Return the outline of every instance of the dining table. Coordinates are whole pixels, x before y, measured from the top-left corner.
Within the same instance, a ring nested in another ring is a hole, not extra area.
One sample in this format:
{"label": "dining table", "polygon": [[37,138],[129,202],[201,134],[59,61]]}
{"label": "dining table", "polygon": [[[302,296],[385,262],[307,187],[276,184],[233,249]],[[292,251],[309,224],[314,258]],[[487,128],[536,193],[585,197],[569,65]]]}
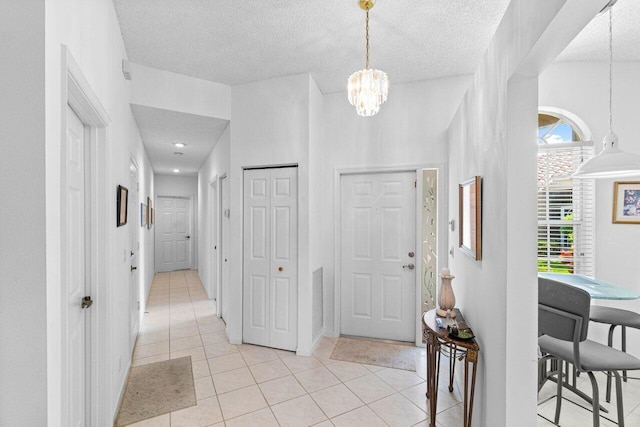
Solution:
{"label": "dining table", "polygon": [[539,272],[538,277],[546,278],[568,284],[575,287],[582,289],[588,292],[592,299],[601,300],[629,300],[640,299],[640,294],[635,291],[588,276],[580,274],[552,273],[547,272]]}

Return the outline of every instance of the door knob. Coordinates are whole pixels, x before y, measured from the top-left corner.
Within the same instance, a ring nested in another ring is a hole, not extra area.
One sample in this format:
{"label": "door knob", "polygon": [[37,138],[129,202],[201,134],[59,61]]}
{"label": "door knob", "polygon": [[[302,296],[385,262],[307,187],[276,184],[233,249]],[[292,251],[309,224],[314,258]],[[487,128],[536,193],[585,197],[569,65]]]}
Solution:
{"label": "door knob", "polygon": [[412,263],[411,263],[407,265],[403,265],[403,269],[413,270],[415,267],[416,266]]}
{"label": "door knob", "polygon": [[130,268],[132,273],[134,270],[137,270],[137,267],[132,265]]}
{"label": "door knob", "polygon": [[190,235],[186,235],[185,237],[186,239],[190,239]]}
{"label": "door knob", "polygon": [[81,305],[82,309],[86,309],[92,306],[93,302],[90,296],[86,296],[82,298],[82,303]]}
{"label": "door knob", "polygon": [[283,271],[283,267],[279,266],[281,267],[278,267],[278,271],[281,272]]}

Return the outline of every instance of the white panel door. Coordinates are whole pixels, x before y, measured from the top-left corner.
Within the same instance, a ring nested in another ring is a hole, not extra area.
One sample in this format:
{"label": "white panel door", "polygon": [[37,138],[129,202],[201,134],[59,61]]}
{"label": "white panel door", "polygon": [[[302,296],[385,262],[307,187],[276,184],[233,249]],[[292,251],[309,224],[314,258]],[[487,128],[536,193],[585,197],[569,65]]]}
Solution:
{"label": "white panel door", "polygon": [[127,225],[130,229],[130,272],[129,295],[129,318],[130,340],[130,352],[133,353],[139,329],[140,321],[140,284],[138,271],[139,233],[140,214],[139,203],[138,176],[138,169],[135,163],[131,160],[130,165],[130,173],[128,215]]}
{"label": "white panel door", "polygon": [[88,376],[88,332],[86,312],[82,305],[82,300],[87,294],[86,255],[85,190],[85,149],[84,126],[73,110],[67,105],[67,134],[65,164],[65,204],[65,245],[67,281],[67,293],[66,298],[68,318],[66,323],[67,347],[66,373],[63,402],[68,404],[69,426],[75,427],[84,426],[87,418],[89,397]]}
{"label": "white panel door", "polygon": [[191,219],[192,215],[191,210],[191,200],[186,198],[170,197],[165,197],[159,196],[157,201],[156,228],[155,236],[156,240],[156,270],[162,272],[179,270],[191,268]]}
{"label": "white panel door", "polygon": [[404,341],[415,341],[416,310],[415,302],[416,290],[416,259],[409,253],[415,253],[415,172],[402,172],[398,173],[387,173],[343,175],[341,179],[341,321],[340,334]]}
{"label": "white panel door", "polygon": [[297,346],[297,290],[298,264],[297,187],[297,168],[266,169],[246,170],[244,176],[244,260],[243,289],[243,342],[290,350],[295,350]]}

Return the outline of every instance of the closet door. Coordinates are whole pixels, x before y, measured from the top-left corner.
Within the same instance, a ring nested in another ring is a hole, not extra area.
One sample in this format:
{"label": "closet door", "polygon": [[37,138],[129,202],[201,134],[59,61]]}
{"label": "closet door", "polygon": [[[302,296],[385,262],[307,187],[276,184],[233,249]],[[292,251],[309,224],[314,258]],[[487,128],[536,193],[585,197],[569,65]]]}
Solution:
{"label": "closet door", "polygon": [[244,174],[244,219],[243,292],[243,342],[295,351],[297,344],[298,227],[297,222],[297,168],[247,169]]}

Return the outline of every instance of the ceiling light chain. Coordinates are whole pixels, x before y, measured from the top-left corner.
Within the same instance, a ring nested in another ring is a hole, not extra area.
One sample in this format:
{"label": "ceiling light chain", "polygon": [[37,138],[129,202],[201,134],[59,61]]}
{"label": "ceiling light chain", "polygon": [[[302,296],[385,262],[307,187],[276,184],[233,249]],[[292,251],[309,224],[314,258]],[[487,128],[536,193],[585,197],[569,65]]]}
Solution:
{"label": "ceiling light chain", "polygon": [[612,113],[613,109],[612,105],[613,81],[613,37],[612,12],[613,8],[609,8],[609,133],[613,132],[613,115]]}
{"label": "ceiling light chain", "polygon": [[369,69],[369,50],[370,46],[369,37],[369,11],[367,8],[366,13],[366,29],[365,33],[366,37],[366,44],[365,65],[365,69]]}

